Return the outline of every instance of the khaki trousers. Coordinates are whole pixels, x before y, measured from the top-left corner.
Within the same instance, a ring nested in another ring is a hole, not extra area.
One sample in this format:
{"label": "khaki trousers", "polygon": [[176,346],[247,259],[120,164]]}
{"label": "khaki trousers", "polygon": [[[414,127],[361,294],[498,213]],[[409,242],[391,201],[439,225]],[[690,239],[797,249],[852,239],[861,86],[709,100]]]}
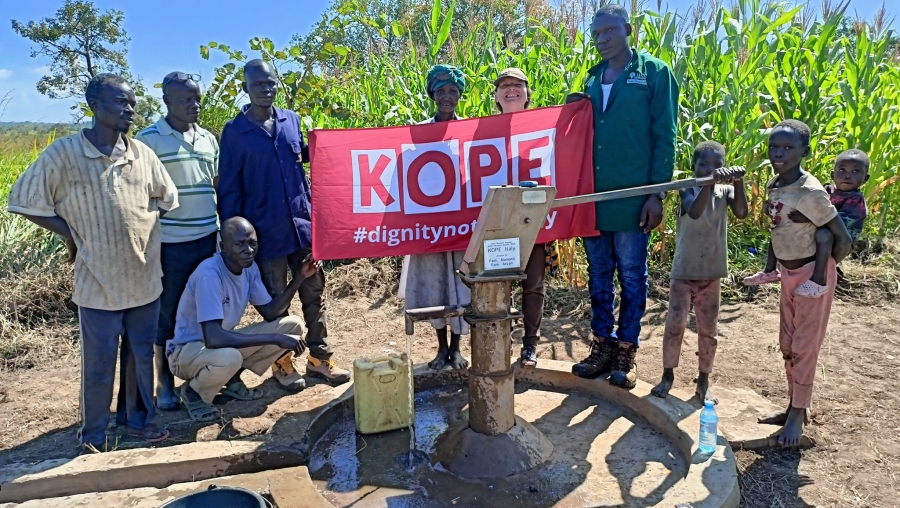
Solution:
{"label": "khaki trousers", "polygon": [[[274,345],[254,346],[242,348],[207,348],[203,341],[195,341],[177,346],[167,357],[171,371],[177,377],[190,383],[190,387],[196,391],[206,403],[210,404],[229,379],[242,368],[247,369],[261,376],[286,350]],[[286,316],[271,322],[259,322],[233,331],[237,333],[250,335],[275,333],[303,336],[302,320],[295,316]]]}

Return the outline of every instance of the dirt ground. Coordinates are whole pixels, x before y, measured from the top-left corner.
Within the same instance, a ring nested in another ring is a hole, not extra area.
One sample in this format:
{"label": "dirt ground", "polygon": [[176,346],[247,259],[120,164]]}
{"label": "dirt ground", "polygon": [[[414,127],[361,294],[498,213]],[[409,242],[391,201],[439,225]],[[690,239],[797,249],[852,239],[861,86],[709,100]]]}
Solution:
{"label": "dirt ground", "polygon": [[[882,507],[900,506],[900,399],[896,387],[900,365],[900,304],[862,305],[836,301],[826,342],[819,363],[813,423],[807,431],[817,444],[808,450],[776,450],[761,454],[737,451],[744,507],[764,507],[849,506]],[[27,369],[0,371],[0,466],[13,462],[31,462],[78,454],[75,435],[78,420],[79,358],[69,353]],[[776,296],[753,304],[740,303],[724,305],[720,317],[720,343],[713,384],[750,388],[779,405],[786,403],[783,369],[777,342],[778,317]],[[332,287],[329,309],[330,336],[339,364],[349,367],[354,358],[406,350],[406,338],[398,300],[388,294],[364,296]],[[157,421],[171,429],[172,437],[162,445],[172,445],[199,440],[228,439],[266,432],[283,413],[302,409],[305,397],[328,388],[317,384],[301,394],[288,395],[268,382],[261,384],[267,397],[253,403],[224,403],[224,419],[217,424],[193,425],[185,412],[161,413]],[[548,296],[549,316],[545,319],[538,357],[577,362],[586,355],[589,333],[589,307],[586,291],[553,289]],[[640,378],[654,384],[661,372],[661,339],[666,310],[665,300],[650,300],[645,318],[638,364]],[[695,369],[696,334],[686,333],[681,368],[677,370],[677,386],[690,385]],[[420,324],[414,337],[413,356],[416,363],[429,361],[434,353],[432,332]],[[143,445],[124,438],[116,444],[122,449]],[[244,379],[252,386],[266,381],[247,372]],[[520,347],[521,327],[514,332],[515,355]],[[293,311],[299,315],[299,304],[295,302]]]}

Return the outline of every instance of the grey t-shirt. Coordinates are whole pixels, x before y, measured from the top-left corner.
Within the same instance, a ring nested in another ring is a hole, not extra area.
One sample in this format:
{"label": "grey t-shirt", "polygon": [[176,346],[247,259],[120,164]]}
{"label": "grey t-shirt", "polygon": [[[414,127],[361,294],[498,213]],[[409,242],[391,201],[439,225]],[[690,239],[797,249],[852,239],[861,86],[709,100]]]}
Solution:
{"label": "grey t-shirt", "polygon": [[[676,249],[671,272],[671,278],[689,280],[712,280],[727,277],[727,221],[728,197],[732,190],[733,186],[716,184],[711,192],[707,207],[699,218],[694,220],[679,207],[679,213],[676,218]],[[695,194],[699,193],[700,189],[695,189]]]}
{"label": "grey t-shirt", "polygon": [[173,349],[175,345],[204,340],[201,323],[208,321],[222,320],[222,328],[230,331],[238,325],[248,304],[256,306],[268,304],[272,299],[261,281],[259,269],[255,263],[238,275],[233,274],[226,266],[219,252],[212,257],[203,261],[191,275],[180,300],[176,315],[175,337],[167,342],[167,351]]}

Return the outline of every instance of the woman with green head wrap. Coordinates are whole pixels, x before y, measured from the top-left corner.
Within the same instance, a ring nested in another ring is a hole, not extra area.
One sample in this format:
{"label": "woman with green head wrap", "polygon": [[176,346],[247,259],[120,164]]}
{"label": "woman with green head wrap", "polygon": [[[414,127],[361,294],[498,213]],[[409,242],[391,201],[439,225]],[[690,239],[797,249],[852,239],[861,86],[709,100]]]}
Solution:
{"label": "woman with green head wrap", "polygon": [[444,65],[440,64],[432,67],[426,78],[426,92],[437,107],[437,111],[434,117],[422,123],[428,123],[446,121],[457,119],[456,110],[459,100],[465,90],[465,76],[461,70],[451,65]]}
{"label": "woman with green head wrap", "polygon": [[[406,309],[438,306],[469,305],[471,297],[470,291],[455,274],[463,261],[464,251],[412,255],[404,258],[398,297],[405,300]],[[436,65],[429,72],[426,79],[426,91],[437,107],[437,112],[433,117],[421,123],[433,123],[458,119],[456,112],[458,102],[465,88],[465,79],[462,71],[452,65]],[[465,369],[469,365],[460,352],[461,335],[469,334],[469,326],[462,317],[432,319],[430,322],[436,331],[438,342],[438,354],[429,364],[430,369],[441,370],[446,368]]]}

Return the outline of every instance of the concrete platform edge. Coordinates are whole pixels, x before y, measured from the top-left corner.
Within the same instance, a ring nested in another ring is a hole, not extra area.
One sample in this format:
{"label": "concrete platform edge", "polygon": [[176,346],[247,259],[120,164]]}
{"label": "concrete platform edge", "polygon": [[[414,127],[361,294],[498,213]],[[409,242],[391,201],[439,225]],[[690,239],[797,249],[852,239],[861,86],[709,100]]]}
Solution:
{"label": "concrete platform edge", "polygon": [[740,493],[735,459],[730,444],[721,435],[716,452],[709,457],[699,455],[696,441],[693,437],[699,427],[699,410],[684,401],[672,398],[662,399],[650,395],[651,385],[639,380],[635,389],[626,390],[612,386],[603,378],[590,380],[579,378],[571,374],[572,363],[541,359],[538,368],[522,368],[516,363],[515,380],[563,389],[575,390],[592,395],[629,409],[665,435],[676,445],[690,465],[687,475],[667,493],[664,500],[655,506],[669,508],[678,503],[689,502],[696,508],[738,508],[740,500]]}
{"label": "concrete platform edge", "polygon": [[173,484],[302,465],[305,458],[301,454],[285,449],[267,449],[264,442],[240,441],[214,441],[193,443],[163,448],[146,448],[80,456],[59,467],[34,474],[21,476],[0,486],[0,502],[24,502],[29,500],[144,487],[164,488]]}

